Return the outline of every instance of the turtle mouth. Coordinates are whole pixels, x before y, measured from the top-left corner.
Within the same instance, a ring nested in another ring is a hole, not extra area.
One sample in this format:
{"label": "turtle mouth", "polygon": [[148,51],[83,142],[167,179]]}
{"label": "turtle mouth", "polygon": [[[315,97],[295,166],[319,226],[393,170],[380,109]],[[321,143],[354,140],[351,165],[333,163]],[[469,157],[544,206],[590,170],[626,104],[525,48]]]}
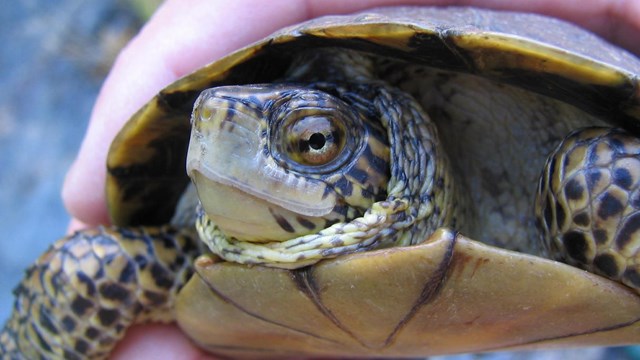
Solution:
{"label": "turtle mouth", "polygon": [[297,220],[301,217],[294,212],[273,204],[268,201],[248,193],[232,185],[226,185],[222,183],[208,178],[198,171],[194,171],[192,175],[203,209],[210,220],[228,237],[249,242],[280,242],[288,240],[294,236],[306,235],[326,222],[321,218],[305,217],[306,224],[313,224],[313,227],[305,226]]}

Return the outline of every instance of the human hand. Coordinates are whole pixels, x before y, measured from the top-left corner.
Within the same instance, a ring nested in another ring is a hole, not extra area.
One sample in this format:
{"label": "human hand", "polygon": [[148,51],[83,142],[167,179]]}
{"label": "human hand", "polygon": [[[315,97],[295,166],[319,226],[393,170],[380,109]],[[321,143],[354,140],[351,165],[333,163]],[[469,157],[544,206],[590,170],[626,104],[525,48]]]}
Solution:
{"label": "human hand", "polygon": [[[589,1],[524,0],[517,2],[510,0],[416,0],[403,1],[383,0],[317,0],[297,1],[275,0],[267,2],[255,0],[217,1],[195,0],[167,0],[160,8],[137,37],[126,47],[118,58],[100,93],[92,115],[88,131],[77,159],[67,177],[63,191],[63,197],[68,210],[75,219],[71,228],[108,222],[104,193],[106,155],[112,139],[131,115],[162,88],[182,76],[237,49],[263,37],[282,27],[321,15],[353,12],[376,6],[407,4],[418,5],[469,5],[547,14],[574,22],[640,55],[640,44],[636,41],[640,30],[640,1],[597,0]],[[117,350],[113,358],[201,358],[205,355],[193,346],[173,325],[149,325],[134,328]]]}

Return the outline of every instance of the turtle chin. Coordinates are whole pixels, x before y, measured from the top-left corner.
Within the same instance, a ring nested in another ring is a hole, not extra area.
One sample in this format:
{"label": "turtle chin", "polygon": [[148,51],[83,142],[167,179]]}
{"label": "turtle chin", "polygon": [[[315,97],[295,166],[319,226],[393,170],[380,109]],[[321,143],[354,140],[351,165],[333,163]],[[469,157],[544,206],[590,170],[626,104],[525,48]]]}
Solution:
{"label": "turtle chin", "polygon": [[245,192],[235,187],[211,180],[198,172],[194,172],[192,176],[203,208],[207,215],[219,228],[226,236],[249,242],[279,242],[320,231],[326,224],[324,217],[311,217],[302,215]]}

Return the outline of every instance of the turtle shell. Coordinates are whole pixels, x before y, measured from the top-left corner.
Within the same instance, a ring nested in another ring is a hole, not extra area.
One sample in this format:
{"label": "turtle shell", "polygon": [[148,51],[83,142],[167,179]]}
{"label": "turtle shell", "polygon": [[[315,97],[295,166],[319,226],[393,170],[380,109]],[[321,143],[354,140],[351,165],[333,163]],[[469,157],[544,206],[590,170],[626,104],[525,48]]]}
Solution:
{"label": "turtle shell", "polygon": [[[620,345],[640,342],[640,295],[620,284],[564,264],[484,244],[443,228],[419,245],[347,255],[296,271],[243,266],[204,256],[196,262],[196,274],[180,293],[177,306],[178,322],[185,332],[206,349],[228,355],[277,356],[288,355],[346,356],[386,355],[391,356],[420,356],[446,353],[560,346]],[[135,115],[113,142],[108,159],[107,195],[112,219],[118,225],[159,224],[168,222],[188,181],[184,170],[191,110],[195,99],[203,89],[222,85],[264,83],[281,79],[296,53],[317,47],[348,48],[445,73],[465,74],[544,96],[566,104],[593,121],[605,121],[640,135],[640,60],[573,25],[535,15],[462,8],[379,8],[355,15],[323,17],[284,29],[202,68],[166,87]],[[550,124],[548,132],[557,131]]]}

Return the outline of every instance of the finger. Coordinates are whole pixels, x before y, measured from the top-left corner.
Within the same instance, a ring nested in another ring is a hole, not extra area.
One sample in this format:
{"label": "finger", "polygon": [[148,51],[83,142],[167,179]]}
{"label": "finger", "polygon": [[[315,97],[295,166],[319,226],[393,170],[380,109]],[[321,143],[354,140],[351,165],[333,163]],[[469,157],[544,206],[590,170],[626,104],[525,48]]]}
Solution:
{"label": "finger", "polygon": [[88,225],[75,218],[72,218],[67,228],[67,234],[71,234],[77,231],[85,229],[89,227]]}
{"label": "finger", "polygon": [[612,40],[640,53],[640,46],[635,39],[640,31],[640,2],[632,0],[595,0],[591,1],[571,0],[560,2],[553,0],[415,0],[411,1],[371,0],[352,1],[330,0],[287,1],[283,0],[264,2],[259,0],[211,1],[194,0],[190,1],[171,0],[164,3],[141,32],[122,52],[105,82],[93,111],[90,124],[79,154],[65,181],[63,196],[67,208],[73,216],[88,224],[104,223],[108,221],[104,195],[105,161],[109,145],[117,132],[131,115],[163,87],[185,74],[236,49],[259,39],[280,28],[309,18],[332,13],[347,13],[373,6],[408,4],[442,5],[446,4],[469,5],[543,13],[573,21]]}
{"label": "finger", "polygon": [[157,324],[142,325],[135,326],[128,330],[125,339],[119,343],[110,358],[113,360],[141,359],[168,360],[178,359],[191,360],[215,360],[215,358],[207,355],[201,350],[196,347],[175,325]]}

